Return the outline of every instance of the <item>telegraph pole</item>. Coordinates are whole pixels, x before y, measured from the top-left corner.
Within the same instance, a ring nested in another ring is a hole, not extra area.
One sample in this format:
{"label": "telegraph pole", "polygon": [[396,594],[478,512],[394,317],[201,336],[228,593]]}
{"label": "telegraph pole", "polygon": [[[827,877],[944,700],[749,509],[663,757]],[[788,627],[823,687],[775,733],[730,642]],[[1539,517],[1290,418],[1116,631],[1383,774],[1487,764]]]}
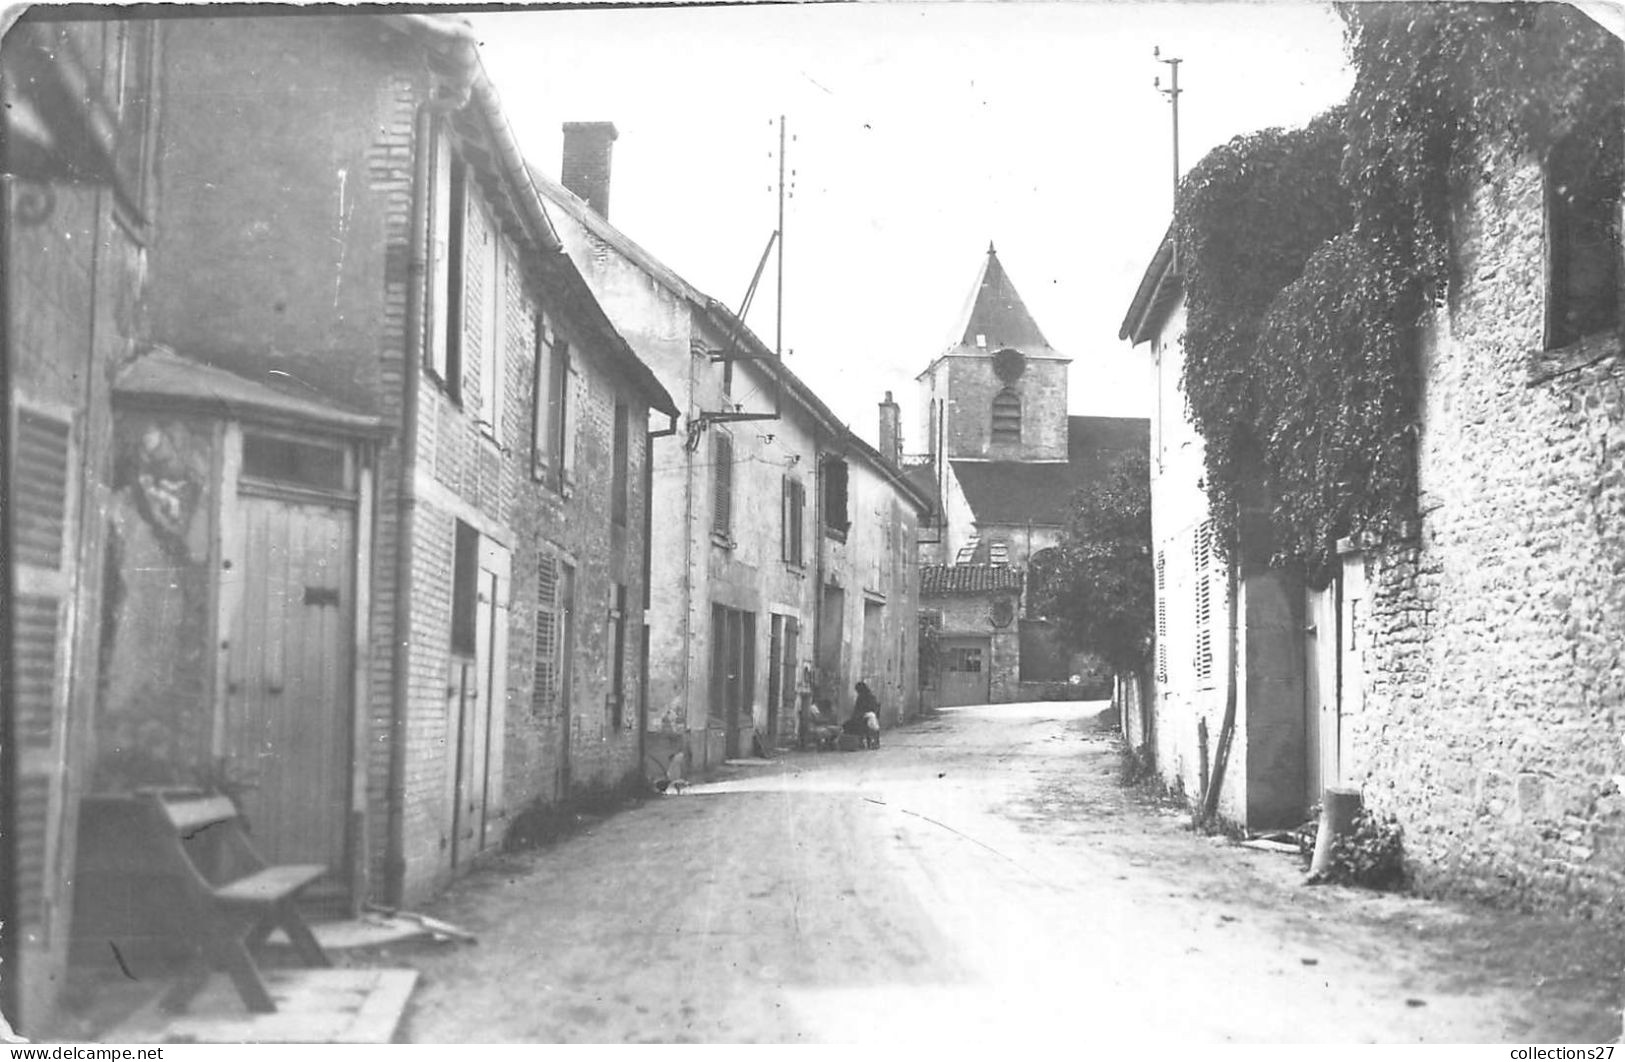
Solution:
{"label": "telegraph pole", "polygon": [[779,119],[778,194],[778,216],[777,227],[778,237],[776,271],[777,277],[775,355],[782,358],[783,352],[782,338],[783,314],[782,304],[784,287],[783,261],[784,257],[785,183],[786,161],[785,157],[786,137],[785,117],[781,115]]}
{"label": "telegraph pole", "polygon": [[1171,225],[1172,255],[1172,271],[1177,274],[1179,269],[1177,222],[1178,191],[1180,174],[1179,159],[1179,97],[1182,91],[1179,86],[1179,66],[1182,60],[1178,58],[1163,58],[1160,53],[1160,46],[1153,46],[1153,58],[1169,66],[1171,83],[1167,88],[1162,87],[1160,75],[1154,79],[1154,87],[1170,100],[1172,116],[1172,184],[1173,190],[1172,213],[1175,223]]}

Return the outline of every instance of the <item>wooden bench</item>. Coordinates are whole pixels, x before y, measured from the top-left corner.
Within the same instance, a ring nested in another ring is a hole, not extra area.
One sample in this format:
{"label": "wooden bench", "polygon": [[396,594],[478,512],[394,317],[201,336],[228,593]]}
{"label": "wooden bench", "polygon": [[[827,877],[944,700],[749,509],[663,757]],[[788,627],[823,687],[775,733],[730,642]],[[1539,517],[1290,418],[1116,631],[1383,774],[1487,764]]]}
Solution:
{"label": "wooden bench", "polygon": [[[278,926],[284,930],[299,957],[311,967],[332,965],[296,907],[299,893],[327,872],[325,865],[268,865],[254,848],[230,798],[194,790],[148,790],[129,796],[84,798],[80,820],[81,877],[102,881],[101,917],[112,916],[113,933],[154,932],[183,944],[190,960],[178,981],[162,1000],[166,1010],[184,1010],[215,968],[228,973],[248,1010],[268,1014],[276,1010],[252,954]],[[107,876],[117,875],[118,893],[107,894]]]}

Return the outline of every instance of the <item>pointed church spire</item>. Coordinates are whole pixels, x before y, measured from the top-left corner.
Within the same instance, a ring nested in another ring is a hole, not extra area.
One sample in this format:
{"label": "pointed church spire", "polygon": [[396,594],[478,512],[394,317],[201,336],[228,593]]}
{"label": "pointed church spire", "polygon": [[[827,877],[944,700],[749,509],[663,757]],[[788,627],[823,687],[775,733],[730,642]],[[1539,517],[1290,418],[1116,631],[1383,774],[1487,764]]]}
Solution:
{"label": "pointed church spire", "polygon": [[991,353],[1004,348],[1016,348],[1031,352],[1049,350],[1050,346],[1027,309],[998,258],[992,240],[961,319],[963,323],[954,336],[957,345]]}

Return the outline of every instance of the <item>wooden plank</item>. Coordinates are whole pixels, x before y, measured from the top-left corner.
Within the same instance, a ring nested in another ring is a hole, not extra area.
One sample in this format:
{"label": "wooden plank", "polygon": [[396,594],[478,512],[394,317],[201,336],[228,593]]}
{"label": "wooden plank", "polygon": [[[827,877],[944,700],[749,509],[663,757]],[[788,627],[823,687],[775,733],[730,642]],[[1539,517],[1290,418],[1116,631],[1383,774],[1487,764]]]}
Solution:
{"label": "wooden plank", "polygon": [[214,889],[213,894],[219,901],[228,905],[259,907],[270,907],[287,899],[326,873],[327,867],[320,865],[289,864],[268,867],[255,873]]}
{"label": "wooden plank", "polygon": [[183,838],[210,826],[235,819],[237,812],[231,800],[224,796],[201,796],[176,800],[158,798],[157,802],[170,824]]}

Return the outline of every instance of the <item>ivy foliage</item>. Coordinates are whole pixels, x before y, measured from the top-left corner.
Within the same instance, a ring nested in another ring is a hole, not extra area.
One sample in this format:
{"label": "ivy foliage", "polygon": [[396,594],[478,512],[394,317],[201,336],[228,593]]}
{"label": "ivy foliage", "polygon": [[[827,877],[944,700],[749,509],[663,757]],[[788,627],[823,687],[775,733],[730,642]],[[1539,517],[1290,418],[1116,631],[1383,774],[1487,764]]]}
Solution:
{"label": "ivy foliage", "polygon": [[1207,155],[1182,184],[1176,224],[1187,311],[1184,384],[1191,420],[1207,441],[1205,489],[1223,544],[1282,563],[1302,563],[1313,582],[1324,578],[1336,539],[1353,534],[1392,535],[1414,511],[1419,341],[1428,313],[1452,291],[1452,211],[1469,183],[1486,179],[1486,145],[1540,159],[1561,140],[1589,145],[1591,162],[1617,185],[1617,136],[1625,111],[1625,69],[1618,40],[1565,4],[1350,3],[1339,6],[1356,81],[1347,103],[1297,131],[1271,130],[1236,139]]}
{"label": "ivy foliage", "polygon": [[1039,613],[1056,622],[1063,637],[1071,644],[1093,648],[1117,671],[1138,671],[1146,667],[1151,641],[1154,605],[1148,457],[1134,452],[1114,467],[1100,487],[1079,492],[1057,547],[1034,557],[1035,601]]}
{"label": "ivy foliage", "polygon": [[1448,291],[1450,275],[1450,218],[1456,191],[1483,172],[1479,145],[1496,140],[1511,150],[1542,158],[1557,142],[1580,130],[1591,133],[1600,149],[1606,130],[1619,128],[1625,102],[1625,76],[1619,40],[1565,3],[1341,3],[1347,49],[1357,77],[1344,113],[1349,149],[1344,166],[1345,185],[1352,191],[1361,234],[1386,246],[1411,272],[1407,278],[1434,300]]}
{"label": "ivy foliage", "polygon": [[1236,138],[1209,153],[1183,180],[1176,219],[1177,260],[1184,284],[1187,313],[1182,384],[1190,419],[1206,441],[1206,486],[1221,542],[1236,540],[1249,481],[1256,478],[1262,449],[1285,412],[1274,373],[1259,359],[1259,339],[1265,313],[1279,292],[1300,275],[1307,260],[1323,243],[1349,228],[1352,210],[1339,176],[1344,147],[1340,114],[1332,111],[1301,130],[1272,129]]}

